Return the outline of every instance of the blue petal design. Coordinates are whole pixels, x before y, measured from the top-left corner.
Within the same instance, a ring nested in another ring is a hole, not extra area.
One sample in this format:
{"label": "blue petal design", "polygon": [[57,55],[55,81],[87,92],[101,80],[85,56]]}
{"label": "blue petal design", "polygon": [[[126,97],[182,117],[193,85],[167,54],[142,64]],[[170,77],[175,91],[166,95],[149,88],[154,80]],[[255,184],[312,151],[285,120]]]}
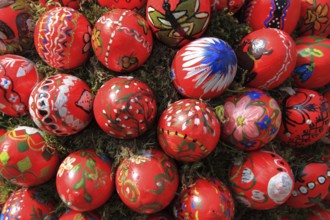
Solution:
{"label": "blue petal design", "polygon": [[312,65],[308,64],[304,64],[304,65],[299,66],[295,68],[294,72],[296,76],[301,82],[305,82],[310,78],[314,71],[314,67]]}
{"label": "blue petal design", "polygon": [[250,97],[252,100],[253,101],[257,99],[260,99],[261,95],[262,94],[256,91],[249,91],[245,93],[247,94],[246,95],[250,96]]}
{"label": "blue petal design", "polygon": [[246,149],[253,148],[255,146],[256,142],[255,141],[251,141],[247,139],[244,140],[239,143],[244,146]]}
{"label": "blue petal design", "polygon": [[261,128],[259,129],[264,130],[268,129],[270,122],[271,124],[271,118],[270,120],[269,116],[266,115],[261,122],[257,122],[257,125]]}

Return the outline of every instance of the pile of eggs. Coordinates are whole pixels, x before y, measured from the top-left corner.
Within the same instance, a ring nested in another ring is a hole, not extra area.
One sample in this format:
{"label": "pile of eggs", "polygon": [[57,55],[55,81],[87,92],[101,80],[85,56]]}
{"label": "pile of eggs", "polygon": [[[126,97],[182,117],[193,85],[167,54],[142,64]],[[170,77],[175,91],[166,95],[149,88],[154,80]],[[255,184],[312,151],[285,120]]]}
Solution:
{"label": "pile of eggs", "polygon": [[[329,199],[330,176],[329,157],[325,155],[319,160],[309,159],[297,167],[286,154],[281,155],[275,151],[284,147],[298,158],[300,150],[317,146],[326,149],[330,143],[330,61],[330,17],[328,0],[262,0],[133,0],[129,1],[99,0],[95,3],[107,10],[92,24],[84,14],[83,1],[41,0],[37,3],[45,11],[34,25],[31,11],[18,2],[6,0],[0,3],[0,112],[5,120],[31,118],[33,125],[25,126],[17,124],[15,128],[0,128],[0,188],[6,181],[18,187],[2,205],[1,219],[53,218],[57,203],[52,197],[43,195],[40,185],[54,182],[58,198],[66,208],[58,219],[102,219],[96,210],[108,202],[116,193],[125,206],[149,219],[233,219],[237,212],[235,203],[256,210],[268,210],[284,205],[293,208],[309,208],[309,216],[328,215],[327,211],[315,205]],[[180,99],[171,101],[160,113],[158,95],[155,91],[157,82],[148,83],[131,73],[144,68],[153,52],[154,46],[161,44],[175,51],[166,76]],[[51,139],[74,138],[81,134],[88,136],[95,126],[106,138],[119,139],[123,142],[154,136],[152,147],[140,147],[139,152],[121,153],[119,145],[114,159],[90,146],[63,146],[70,150],[65,153]],[[238,45],[230,45],[219,37],[205,36],[213,13],[227,13],[231,16],[242,17],[241,21],[251,26],[251,32],[242,38]],[[212,168],[209,176],[195,175],[188,181],[180,176],[181,168],[208,161],[221,151],[230,149],[241,156],[230,159],[230,166]],[[84,80],[75,75],[77,68],[84,68],[88,62],[95,62],[112,76],[93,86],[91,74],[87,70]],[[20,56],[30,41],[34,41],[35,57]],[[41,68],[30,59],[38,60],[57,72],[43,76]],[[228,179],[220,179],[212,169],[228,170]],[[163,211],[173,206],[173,218]],[[240,89],[232,91],[238,84]]]}

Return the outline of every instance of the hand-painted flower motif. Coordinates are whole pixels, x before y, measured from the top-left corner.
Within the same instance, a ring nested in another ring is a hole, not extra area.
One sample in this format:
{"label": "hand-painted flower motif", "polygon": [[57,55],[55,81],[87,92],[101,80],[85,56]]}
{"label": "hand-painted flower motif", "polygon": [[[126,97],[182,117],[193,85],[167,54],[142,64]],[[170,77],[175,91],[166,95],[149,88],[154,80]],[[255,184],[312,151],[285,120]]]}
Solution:
{"label": "hand-painted flower motif", "polygon": [[219,39],[210,37],[204,37],[191,42],[179,50],[174,59],[172,64],[171,77],[175,86],[182,95],[192,98],[213,98],[218,96],[225,91],[226,88],[229,87],[235,76],[237,67],[237,61],[235,53],[227,43]]}
{"label": "hand-painted flower motif", "polygon": [[130,162],[137,164],[142,164],[147,162],[150,161],[150,157],[144,156],[132,156],[129,158]]}
{"label": "hand-painted flower motif", "polygon": [[11,82],[8,80],[4,78],[1,78],[1,82],[0,85],[6,90],[8,90],[10,85],[11,85]]}
{"label": "hand-painted flower motif", "polygon": [[246,92],[240,95],[228,98],[224,105],[224,115],[227,120],[222,126],[223,128],[221,139],[241,149],[248,150],[254,150],[262,147],[274,139],[280,127],[281,119],[281,111],[276,101],[267,94],[260,90],[256,89],[248,89]]}
{"label": "hand-painted flower motif", "polygon": [[76,158],[66,157],[64,161],[61,164],[58,170],[57,174],[60,178],[63,175],[64,171],[70,171],[73,167],[72,163],[76,161]]}
{"label": "hand-painted flower motif", "polygon": [[79,212],[72,210],[68,209],[65,213],[63,213],[59,219],[60,220],[101,220],[101,217],[98,215],[94,213],[90,212]]}
{"label": "hand-painted flower motif", "polygon": [[305,23],[306,25],[311,24],[316,31],[320,31],[321,27],[322,24],[326,24],[327,23],[329,19],[328,14],[329,10],[329,6],[326,4],[322,6],[320,3],[316,8],[315,10],[311,9],[307,10],[307,17],[305,21]]}

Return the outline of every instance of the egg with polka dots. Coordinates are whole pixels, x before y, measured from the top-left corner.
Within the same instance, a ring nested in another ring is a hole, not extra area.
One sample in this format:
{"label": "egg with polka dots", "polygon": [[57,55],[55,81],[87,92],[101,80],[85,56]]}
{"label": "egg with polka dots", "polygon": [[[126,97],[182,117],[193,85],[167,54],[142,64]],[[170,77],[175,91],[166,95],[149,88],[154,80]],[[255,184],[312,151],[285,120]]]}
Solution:
{"label": "egg with polka dots", "polygon": [[295,147],[306,147],[316,142],[326,135],[329,127],[330,119],[330,111],[329,104],[326,99],[322,95],[315,91],[307,89],[297,88],[299,89],[295,89],[295,94],[286,96],[282,101],[282,123],[279,131],[277,137],[282,143],[284,146]]}

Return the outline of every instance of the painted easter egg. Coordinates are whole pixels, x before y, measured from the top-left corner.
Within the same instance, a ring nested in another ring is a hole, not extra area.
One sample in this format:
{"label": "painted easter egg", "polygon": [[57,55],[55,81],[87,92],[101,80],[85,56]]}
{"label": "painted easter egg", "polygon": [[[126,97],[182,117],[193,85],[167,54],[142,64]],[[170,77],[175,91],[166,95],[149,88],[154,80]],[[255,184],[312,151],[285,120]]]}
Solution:
{"label": "painted easter egg", "polygon": [[204,33],[208,26],[210,19],[210,11],[211,9],[209,0],[148,0],[146,10],[146,15],[148,23],[157,38],[166,45],[172,47],[180,47],[200,37]]}
{"label": "painted easter egg", "polygon": [[244,7],[244,21],[254,30],[265,28],[274,28],[279,29],[291,34],[295,28],[298,22],[300,14],[301,0],[246,0]]}
{"label": "painted easter egg", "polygon": [[93,115],[92,111],[93,107],[93,96],[89,87],[84,81],[72,75],[66,74],[57,74],[46,78],[39,83],[32,91],[29,100],[29,111],[32,118],[36,125],[41,129],[51,134],[58,136],[70,135],[79,132],[87,126],[91,120]]}
{"label": "painted easter egg", "polygon": [[79,8],[80,0],[39,0],[40,4],[44,7],[48,9],[51,9],[55,7],[69,7],[78,10]]}
{"label": "painted easter egg", "polygon": [[97,122],[101,129],[109,135],[116,138],[126,139],[138,137],[147,131],[151,127],[156,116],[157,108],[155,97],[151,89],[143,82],[131,77],[114,77],[105,83],[98,91],[95,97],[94,108],[94,115]]}
{"label": "painted easter egg", "polygon": [[114,190],[114,179],[111,173],[113,168],[108,158],[104,155],[98,156],[94,150],[89,150],[78,150],[68,155],[61,164],[58,170],[56,178],[56,186],[60,199],[71,209],[81,212],[94,210],[104,204],[111,196]]}
{"label": "painted easter egg", "polygon": [[330,64],[329,60],[330,52],[330,39],[310,36],[307,36],[296,39],[297,51],[297,59],[296,66],[293,73],[293,77],[295,85],[299,88],[305,88],[310,89],[323,87],[330,83],[330,74],[328,74],[328,69],[330,69]]}
{"label": "painted easter egg", "polygon": [[199,178],[190,186],[182,192],[174,208],[174,213],[177,220],[183,220],[187,219],[194,220],[202,219],[215,220],[231,220],[234,215],[234,207],[235,209],[234,201],[230,192],[228,188],[219,180],[215,178]]}
{"label": "painted easter egg", "polygon": [[11,53],[15,53],[23,51],[25,49],[31,49],[31,44],[33,41],[34,23],[29,10],[19,1],[2,0],[0,3],[0,55]]}
{"label": "painted easter egg", "polygon": [[165,212],[158,212],[160,213],[151,214],[146,217],[146,220],[174,220],[174,217],[170,215]]}
{"label": "painted easter egg", "polygon": [[245,81],[243,82],[248,86],[265,90],[269,90],[279,86],[290,76],[295,67],[296,61],[296,48],[295,43],[289,35],[283,31],[271,28],[254,31],[243,38],[240,43],[236,51],[238,62],[238,70],[237,75],[242,78],[244,74]]}
{"label": "painted easter egg", "polygon": [[278,133],[277,138],[285,145],[291,147],[306,147],[314,143],[324,136],[328,130],[330,121],[330,109],[329,104],[325,98],[317,92],[312,90],[297,88],[299,89],[295,89],[295,94],[286,96],[283,100],[281,105],[283,114],[281,127]]}
{"label": "painted easter egg", "polygon": [[34,34],[34,43],[37,51],[42,60],[52,67],[61,70],[73,69],[82,65],[90,57],[91,39],[91,34],[92,30],[89,21],[80,13],[72,8],[64,7],[55,7],[42,15],[38,20]]}
{"label": "painted easter egg", "polygon": [[180,94],[186,97],[193,98],[203,98],[208,99],[217,97],[225,91],[231,83],[236,75],[237,65],[237,61],[235,53],[229,44],[217,38],[209,37],[205,37],[192,41],[186,45],[177,52],[172,63],[171,74],[171,79],[175,87]]}
{"label": "painted easter egg", "polygon": [[289,165],[282,157],[275,153],[268,151],[253,151],[255,152],[250,152],[244,160],[240,160],[235,162],[231,170],[230,179],[231,185],[233,190],[236,194],[236,199],[251,209],[266,210],[274,208],[286,202],[290,196],[294,186],[294,179],[292,171]]}
{"label": "painted easter egg", "polygon": [[10,116],[20,116],[25,115],[28,111],[28,102],[31,91],[42,78],[41,74],[38,73],[35,64],[31,61],[23,57],[15,55],[8,54],[0,56],[0,112],[4,113]]}
{"label": "painted easter egg", "polygon": [[4,128],[0,127],[0,137],[6,133],[8,131]]}
{"label": "painted easter egg", "polygon": [[294,188],[292,192],[291,196],[285,204],[289,206],[295,208],[305,208],[313,206],[319,203],[326,197],[328,193],[328,189],[330,185],[330,167],[325,163],[307,163],[305,166],[295,172],[295,181]]}
{"label": "painted easter egg", "polygon": [[258,89],[247,89],[246,92],[227,98],[224,107],[224,115],[227,120],[226,122],[222,124],[222,134],[221,139],[226,142],[244,150],[255,150],[264,146],[275,138],[279,130],[281,124],[282,116],[280,108],[276,100],[264,92]]}
{"label": "painted easter egg", "polygon": [[56,149],[46,144],[43,133],[38,129],[32,127],[20,126],[14,129],[8,130],[4,135],[0,137],[0,175],[4,178],[15,184],[22,186],[35,186],[44,183],[54,176],[57,170],[59,162],[59,155]]}
{"label": "painted easter egg", "polygon": [[210,2],[211,10],[214,11],[218,12],[221,11],[227,11],[230,13],[235,13],[244,5],[245,1],[246,0],[210,0]]}
{"label": "painted easter egg", "polygon": [[148,58],[152,50],[153,44],[152,32],[151,32],[145,19],[137,13],[130,10],[122,9],[114,9],[102,15],[97,21],[93,29],[92,40],[92,46],[96,56],[101,63],[109,69],[118,72],[125,72],[134,70],[141,66]]}
{"label": "painted easter egg", "polygon": [[101,6],[106,7],[110,9],[116,9],[114,8],[121,9],[137,10],[143,7],[146,4],[147,0],[110,0],[98,0],[98,2]]}
{"label": "painted easter egg", "polygon": [[30,188],[21,188],[11,194],[11,195],[6,202],[2,210],[0,217],[0,219],[8,220],[15,219],[53,219],[54,206],[51,202],[46,200],[43,196],[43,198],[40,197],[40,192],[34,189]]}
{"label": "painted easter egg", "polygon": [[206,103],[193,99],[182,99],[171,104],[161,115],[158,124],[158,140],[160,145],[166,154],[177,160],[185,162],[196,162],[208,156],[215,148],[219,140],[220,134],[220,123],[215,113]]}
{"label": "painted easter egg", "polygon": [[74,210],[70,210],[70,209],[68,210],[60,216],[59,220],[101,220],[101,217],[98,215],[91,212],[79,212]]}
{"label": "painted easter egg", "polygon": [[301,0],[301,10],[300,17],[298,25],[298,34],[302,36],[311,36],[311,35],[323,37],[330,37],[330,28],[329,30],[330,22],[330,12],[329,14],[330,0]]}
{"label": "painted easter egg", "polygon": [[[326,135],[321,138],[322,142],[327,143],[325,144],[330,144],[330,127],[329,125]],[[330,107],[330,90],[328,90],[328,91],[323,94],[323,95],[328,102]],[[330,199],[330,194],[329,197]]]}
{"label": "painted easter egg", "polygon": [[116,187],[118,195],[126,206],[139,213],[144,214],[149,214],[159,212],[169,205],[173,199],[178,188],[179,180],[178,171],[174,161],[169,158],[164,152],[154,149],[150,149],[142,152],[142,155],[134,155],[122,161],[116,172]]}

